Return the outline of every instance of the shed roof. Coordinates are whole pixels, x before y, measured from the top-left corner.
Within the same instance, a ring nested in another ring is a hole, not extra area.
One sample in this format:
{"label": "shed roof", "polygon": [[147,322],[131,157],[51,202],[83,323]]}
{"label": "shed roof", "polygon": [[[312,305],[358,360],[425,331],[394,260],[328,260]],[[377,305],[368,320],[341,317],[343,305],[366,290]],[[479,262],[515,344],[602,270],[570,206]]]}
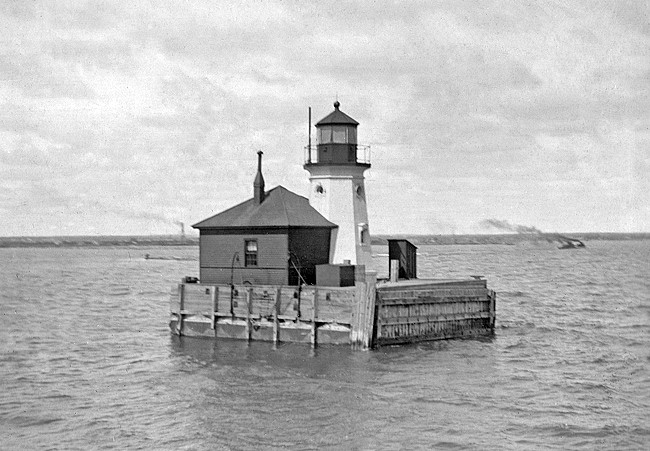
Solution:
{"label": "shed roof", "polygon": [[340,103],[337,100],[334,104],[335,110],[324,118],[319,121],[316,125],[318,127],[324,125],[334,124],[347,125],[359,125],[359,123],[344,113],[339,110]]}
{"label": "shed roof", "polygon": [[215,228],[222,229],[278,227],[316,227],[337,228],[337,225],[329,221],[310,205],[308,199],[292,192],[281,186],[278,186],[266,192],[262,204],[256,204],[254,197],[233,207],[195,224],[191,227],[198,229],[206,229]]}

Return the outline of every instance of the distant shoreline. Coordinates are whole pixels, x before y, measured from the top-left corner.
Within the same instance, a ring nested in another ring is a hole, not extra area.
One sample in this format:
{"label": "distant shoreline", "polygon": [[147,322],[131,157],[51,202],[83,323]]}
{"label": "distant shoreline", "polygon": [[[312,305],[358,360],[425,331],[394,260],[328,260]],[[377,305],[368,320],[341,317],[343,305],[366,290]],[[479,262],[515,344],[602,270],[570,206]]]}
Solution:
{"label": "distant shoreline", "polygon": [[[189,237],[183,237],[176,235],[154,235],[152,236],[63,236],[41,237],[0,237],[0,248],[22,248],[31,247],[35,248],[68,247],[138,247],[161,246],[198,246],[199,238],[195,236]],[[520,234],[461,235],[411,235],[407,234],[391,235],[377,235],[372,237],[372,245],[386,245],[388,239],[406,239],[416,245],[512,245],[524,242],[555,242],[558,234],[553,233],[535,234]],[[562,235],[582,240],[586,242],[603,240],[616,241],[650,240],[650,233],[571,233]]]}

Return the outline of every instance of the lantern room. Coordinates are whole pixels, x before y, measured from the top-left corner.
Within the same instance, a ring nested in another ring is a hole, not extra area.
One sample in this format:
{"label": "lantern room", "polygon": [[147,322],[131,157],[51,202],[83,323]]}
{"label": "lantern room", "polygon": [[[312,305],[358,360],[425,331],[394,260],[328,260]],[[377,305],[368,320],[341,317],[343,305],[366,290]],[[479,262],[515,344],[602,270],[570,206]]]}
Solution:
{"label": "lantern room", "polygon": [[361,146],[357,144],[357,130],[358,122],[339,110],[340,104],[337,100],[334,104],[335,110],[316,124],[318,144],[314,147],[308,146],[308,154],[306,158],[306,165],[314,164],[327,165],[333,164],[338,165],[357,165],[370,166],[369,151],[368,146]]}
{"label": "lantern room", "polygon": [[324,118],[315,125],[318,131],[318,143],[321,145],[336,143],[341,144],[357,144],[357,130],[358,122],[348,116],[339,110],[340,104],[337,100],[334,104],[335,109],[331,114]]}

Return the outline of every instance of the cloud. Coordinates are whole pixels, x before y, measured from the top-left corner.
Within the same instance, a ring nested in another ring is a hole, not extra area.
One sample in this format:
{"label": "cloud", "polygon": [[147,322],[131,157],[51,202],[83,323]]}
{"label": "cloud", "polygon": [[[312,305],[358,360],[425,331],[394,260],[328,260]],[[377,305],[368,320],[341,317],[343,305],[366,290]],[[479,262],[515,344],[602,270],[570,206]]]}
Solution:
{"label": "cloud", "polygon": [[94,93],[74,71],[60,64],[48,56],[30,54],[11,57],[0,57],[0,77],[7,82],[20,90],[26,97],[57,98],[63,97],[75,99],[92,97]]}
{"label": "cloud", "polygon": [[[647,230],[650,225],[648,201],[650,81],[649,8],[642,2],[506,2],[415,2],[381,3],[370,9],[364,2],[320,2],[307,6],[297,2],[193,2],[2,2],[0,20],[7,37],[0,45],[0,97],[0,190],[15,192],[15,203],[0,195],[0,209],[22,205],[1,230],[18,235],[42,215],[55,215],[54,224],[68,231],[102,233],[170,230],[160,217],[192,223],[250,197],[257,150],[264,150],[267,186],[281,185],[303,194],[308,184],[301,152],[307,140],[307,107],[312,105],[314,122],[329,113],[337,93],[344,111],[360,122],[359,141],[372,146],[373,166],[367,177],[372,232],[469,232],[482,218],[503,217],[515,223],[536,224],[544,230]],[[40,235],[53,229],[45,227],[28,229]]]}
{"label": "cloud", "polygon": [[39,123],[26,106],[11,102],[5,102],[0,105],[0,130],[13,133],[13,134],[22,135],[35,132],[39,128]]}

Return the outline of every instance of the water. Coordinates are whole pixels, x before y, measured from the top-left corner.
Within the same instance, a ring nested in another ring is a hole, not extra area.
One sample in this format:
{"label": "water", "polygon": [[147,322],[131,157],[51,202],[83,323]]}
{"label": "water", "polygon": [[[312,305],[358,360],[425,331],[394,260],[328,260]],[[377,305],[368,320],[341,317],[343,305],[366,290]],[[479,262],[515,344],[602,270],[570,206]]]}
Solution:
{"label": "water", "polygon": [[[144,260],[144,254],[197,258],[198,248],[162,248],[0,249],[1,322],[0,333],[0,440],[3,449],[598,449],[646,449],[650,440],[650,241],[617,242],[593,241],[583,250],[559,251],[551,244],[463,246],[420,246],[418,263],[420,276],[459,277],[482,273],[498,293],[496,335],[489,339],[445,341],[354,353],[346,347],[321,347],[314,351],[305,345],[284,344],[273,350],[272,344],[172,337],[168,329],[168,288],[184,275],[198,275],[198,261]],[[379,274],[386,272],[387,256],[374,257]]]}

